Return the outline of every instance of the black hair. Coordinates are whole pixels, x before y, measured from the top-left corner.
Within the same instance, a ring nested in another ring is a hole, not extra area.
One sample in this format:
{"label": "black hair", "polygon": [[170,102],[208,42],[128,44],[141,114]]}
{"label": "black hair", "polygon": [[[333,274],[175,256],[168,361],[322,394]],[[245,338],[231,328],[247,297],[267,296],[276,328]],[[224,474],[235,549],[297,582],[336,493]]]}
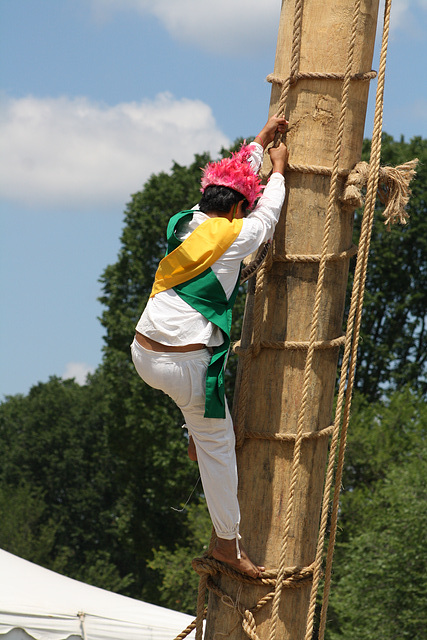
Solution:
{"label": "black hair", "polygon": [[242,201],[242,211],[244,216],[249,203],[245,197],[240,193],[232,188],[218,185],[208,185],[205,189],[199,204],[199,209],[205,213],[212,211],[219,211],[228,213],[232,207]]}

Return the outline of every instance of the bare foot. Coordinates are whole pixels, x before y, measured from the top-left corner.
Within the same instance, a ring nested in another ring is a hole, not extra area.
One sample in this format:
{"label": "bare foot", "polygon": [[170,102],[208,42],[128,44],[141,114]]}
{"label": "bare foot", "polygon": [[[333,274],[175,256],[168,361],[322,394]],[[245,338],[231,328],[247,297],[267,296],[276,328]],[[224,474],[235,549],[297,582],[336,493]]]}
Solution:
{"label": "bare foot", "polygon": [[197,456],[195,444],[193,439],[191,435],[189,436],[188,455],[191,461],[197,461]]}
{"label": "bare foot", "polygon": [[261,573],[266,568],[262,566],[257,566],[252,563],[243,547],[239,544],[241,557],[240,559],[237,558],[236,539],[228,540],[220,538],[217,538],[216,545],[212,552],[212,556],[218,560],[225,563],[242,572],[252,577],[260,577]]}

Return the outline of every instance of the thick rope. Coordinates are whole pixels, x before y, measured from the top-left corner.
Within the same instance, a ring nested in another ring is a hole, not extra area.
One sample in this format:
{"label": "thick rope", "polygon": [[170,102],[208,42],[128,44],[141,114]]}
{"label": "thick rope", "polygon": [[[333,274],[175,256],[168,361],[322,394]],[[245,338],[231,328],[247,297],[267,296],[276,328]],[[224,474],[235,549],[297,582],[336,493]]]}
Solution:
{"label": "thick rope", "polygon": [[255,296],[254,315],[253,338],[252,344],[253,346],[253,357],[257,357],[259,355],[261,348],[261,342],[262,322],[264,310],[264,304],[265,292],[264,283],[266,275],[270,270],[272,266],[272,252],[269,251],[257,275],[254,298]]}
{"label": "thick rope", "polygon": [[[197,617],[193,622],[188,625],[178,636],[176,636],[174,640],[185,640],[185,639],[196,627]],[[207,612],[207,608],[205,608],[205,617]]]}
{"label": "thick rope", "polygon": [[[310,174],[328,176],[332,176],[332,169],[328,167],[320,165],[307,165],[295,164],[289,163],[286,168],[286,172],[297,172],[306,174]],[[338,173],[343,177],[347,177],[350,172],[348,169],[340,169]]]}
{"label": "thick rope", "polygon": [[[224,605],[233,609],[242,617],[241,626],[246,635],[253,640],[260,640],[256,632],[257,628],[254,614],[274,598],[274,590],[269,591],[266,595],[262,596],[254,606],[250,608],[245,607],[240,601],[239,592],[235,601],[221,589],[219,585],[213,581],[212,577],[218,574],[224,575],[242,584],[249,584],[257,586],[274,587],[278,581],[277,572],[271,570],[263,572],[260,578],[253,578],[211,557],[203,557],[192,560],[192,566],[202,579],[206,578],[207,588],[217,595]],[[293,566],[285,569],[282,579],[282,588],[300,588],[312,580],[313,570],[313,564],[306,567]],[[195,628],[195,621],[174,640],[181,640]]]}
{"label": "thick rope", "polygon": [[[269,74],[266,79],[268,82],[283,85],[287,82],[293,84],[299,80],[307,79],[314,80],[320,79],[331,80],[336,80],[343,81],[345,77],[344,74],[340,74],[327,72],[307,72],[303,73],[299,72],[290,75],[288,78],[282,78],[273,74]],[[369,81],[375,78],[377,74],[373,69],[370,72],[354,74],[349,78],[353,81]]]}
{"label": "thick rope", "polygon": [[[321,254],[311,254],[307,255],[303,254],[287,254],[281,255],[276,253],[273,257],[273,262],[288,262],[311,263],[319,263],[322,257]],[[346,260],[357,254],[357,246],[353,244],[349,249],[338,253],[334,253],[326,254],[325,259],[327,261],[334,261]]]}
{"label": "thick rope", "polygon": [[[294,442],[296,438],[297,434],[293,433],[277,433],[273,434],[268,432],[245,431],[245,437],[249,439],[258,439],[283,442]],[[334,424],[317,431],[307,432],[302,433],[302,438],[305,440],[312,440],[330,436],[333,431]]]}
{"label": "thick rope", "polygon": [[250,362],[252,359],[252,354],[250,350],[243,350],[241,354],[241,370],[240,391],[237,404],[233,403],[233,424],[235,432],[236,444],[236,450],[239,450],[243,446],[245,438],[245,423],[247,402],[246,402],[249,392],[249,372]]}
{"label": "thick rope", "polygon": [[328,248],[330,232],[335,205],[339,174],[339,162],[346,118],[357,30],[357,26],[359,19],[361,0],[356,0],[354,7],[351,35],[349,46],[346,70],[342,90],[340,114],[329,194],[322,247],[322,257],[319,264],[319,270],[310,336],[310,343],[305,364],[301,402],[297,426],[297,437],[295,443],[287,508],[285,520],[276,588],[273,601],[270,640],[276,640],[277,627],[281,597],[281,574],[285,565],[290,528],[294,505],[294,496],[299,473],[302,436],[308,402],[310,379],[314,354],[314,345],[317,335],[320,307],[323,291],[323,285],[327,263],[326,258]]}
{"label": "thick rope", "polygon": [[[356,302],[361,311],[364,299],[359,297],[360,267],[356,266],[351,306],[347,326],[346,343],[341,372],[338,402],[335,416],[334,429],[330,449],[323,498],[321,516],[315,562],[315,567],[308,611],[305,640],[312,640],[317,595],[321,572],[324,543],[328,517],[330,495],[333,479],[337,445],[339,440],[343,393],[346,381],[346,374],[353,331],[353,321]],[[349,414],[341,432],[339,460],[339,467],[341,464],[341,476],[337,472],[335,482],[335,492],[333,508],[333,518],[337,523],[339,489],[341,482]],[[325,587],[321,615],[323,628],[318,637],[323,638],[327,607],[323,605],[328,601],[330,584],[333,550],[335,543],[335,535],[331,534],[328,552],[328,566],[329,576],[325,583]],[[363,236],[359,242],[359,249],[357,265],[367,264],[367,255],[370,247],[365,244],[366,223],[364,225]],[[372,163],[371,169],[372,175],[376,174],[376,179],[370,185],[369,196],[373,201],[373,207],[375,207],[375,195],[378,181],[379,157],[378,152],[378,163]],[[380,69],[378,86],[384,83],[385,63]],[[352,365],[354,373],[350,377],[349,388],[353,384],[356,359],[356,353],[354,353]],[[377,103],[375,117],[378,112],[382,113],[382,106]],[[381,129],[378,140],[380,153],[381,147]],[[384,34],[389,29],[384,27]],[[355,342],[359,339],[356,335]],[[366,266],[364,276],[366,278]]]}
{"label": "thick rope", "polygon": [[[374,217],[376,194],[379,177],[385,78],[386,62],[390,23],[391,0],[386,0],[385,4],[383,33],[374,119],[374,126],[371,146],[370,167],[364,218],[362,222],[361,237],[359,243],[361,250],[357,261],[347,330],[348,339],[345,350],[342,371],[346,371],[350,360],[341,438],[336,475],[330,529],[330,534],[326,566],[324,591],[319,630],[319,640],[323,640],[325,631],[331,580],[333,556],[335,544],[339,504],[339,494],[343,471],[345,450],[356,364],[358,343],[359,338],[369,250]],[[340,420],[344,395],[345,376],[341,375],[336,414],[336,423]],[[314,592],[315,583],[318,582],[317,573],[315,569],[311,599],[310,613],[314,612],[316,596]],[[350,340],[353,333],[353,339],[350,351]],[[319,548],[316,555],[322,555]],[[316,568],[319,561],[315,559]],[[306,638],[311,638],[308,632]]]}
{"label": "thick rope", "polygon": [[271,245],[270,241],[263,244],[257,251],[255,259],[246,263],[242,271],[240,280],[240,284],[242,284],[255,274],[265,259],[269,250]]}
{"label": "thick rope", "polygon": [[[306,341],[287,341],[283,342],[277,341],[261,341],[259,346],[263,349],[288,350],[307,350],[310,346],[310,342]],[[345,337],[344,335],[331,340],[315,341],[313,345],[314,349],[329,349],[339,347],[345,343]],[[233,350],[240,355],[245,355],[250,354],[254,357],[254,350],[251,344],[246,350],[240,346],[240,341],[237,341],[234,345]]]}
{"label": "thick rope", "polygon": [[[385,219],[384,224],[389,226],[396,223],[405,224],[409,216],[405,210],[411,194],[410,183],[416,172],[418,158],[395,167],[380,167],[377,191],[381,203],[386,205],[382,214]],[[370,164],[363,162],[359,162],[348,176],[341,202],[352,209],[363,206],[362,188],[366,186],[369,180]]]}
{"label": "thick rope", "polygon": [[[260,353],[261,347],[261,338],[262,320],[264,304],[264,281],[266,272],[271,268],[272,260],[272,251],[267,252],[267,258],[262,264],[257,273],[254,298],[254,308],[253,333],[250,354],[248,350],[247,356],[251,359],[255,357]],[[233,413],[233,419],[236,441],[236,448],[238,449],[243,445],[244,439],[245,424],[247,401],[250,391],[250,368],[248,361],[247,365],[242,367],[240,386],[240,391],[237,406]]]}
{"label": "thick rope", "polygon": [[294,9],[293,34],[291,53],[290,74],[283,83],[277,112],[277,116],[284,116],[290,86],[296,80],[296,76],[299,71],[302,27],[303,7],[304,3],[303,0],[296,0]]}

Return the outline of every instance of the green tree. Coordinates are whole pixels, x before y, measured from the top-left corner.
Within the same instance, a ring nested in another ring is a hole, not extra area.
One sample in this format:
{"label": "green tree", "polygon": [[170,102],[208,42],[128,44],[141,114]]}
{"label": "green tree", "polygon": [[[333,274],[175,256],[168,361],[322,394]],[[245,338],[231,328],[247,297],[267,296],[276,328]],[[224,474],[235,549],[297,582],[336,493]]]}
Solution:
{"label": "green tree", "polygon": [[402,390],[392,393],[389,398],[384,398],[380,401],[372,402],[358,392],[353,401],[352,412],[342,485],[343,489],[341,496],[340,521],[342,525],[341,540],[345,540],[348,532],[352,533],[358,529],[360,518],[364,522],[363,515],[365,502],[383,480],[391,467],[403,465],[424,443],[427,430],[427,404],[422,396],[414,392],[408,386]]}
{"label": "green tree", "polygon": [[[427,390],[427,325],[426,320],[427,296],[427,140],[416,137],[408,143],[403,140],[397,141],[384,133],[383,138],[381,164],[395,166],[416,158],[420,160],[416,177],[411,184],[412,196],[407,207],[410,218],[407,226],[393,225],[390,231],[385,227],[380,205],[376,212],[369,261],[355,386],[367,397],[374,400],[380,398],[383,392],[397,389],[408,383],[425,394]],[[369,160],[370,141],[365,139],[363,147],[363,159]],[[360,230],[360,216],[356,215],[355,224],[356,243]]]}
{"label": "green tree", "polygon": [[191,562],[194,557],[199,556],[206,552],[209,542],[212,529],[212,524],[204,501],[190,504],[187,508],[188,534],[184,544],[177,545],[171,550],[163,546],[153,549],[153,558],[149,563],[149,567],[156,572],[161,581],[159,589],[159,602],[164,606],[194,615],[198,591],[199,575],[191,569]]}
{"label": "green tree", "polygon": [[12,486],[1,483],[0,488],[0,512],[2,516],[0,524],[0,548],[10,551],[21,557],[29,559],[38,564],[49,566],[51,562],[56,532],[56,524],[48,513],[48,508],[41,489],[30,485],[27,480],[22,480],[18,486]]}
{"label": "green tree", "polygon": [[370,403],[360,395],[356,397],[349,438],[341,499],[341,510],[334,564],[334,573],[328,617],[329,621],[327,637],[331,640],[374,640],[385,637],[398,640],[406,638],[420,639],[424,637],[427,593],[425,545],[425,528],[427,524],[426,492],[427,462],[426,450],[427,406],[423,398],[407,389],[393,393],[389,400]]}
{"label": "green tree", "polygon": [[369,498],[364,503],[364,522],[357,533],[343,547],[343,560],[340,570],[341,576],[332,593],[331,603],[337,615],[339,629],[330,635],[331,640],[347,639],[358,640],[375,640],[379,638],[424,640],[427,623],[427,566],[425,550],[425,533],[427,525],[427,463],[425,447],[400,467],[393,467]]}
{"label": "green tree", "polygon": [[53,378],[32,388],[27,396],[19,395],[7,398],[0,406],[0,502],[2,509],[0,524],[0,544],[5,549],[53,569],[112,590],[126,590],[132,579],[131,575],[120,574],[121,542],[119,496],[111,475],[115,463],[107,443],[103,413],[103,389],[98,376],[94,375],[89,385],[81,387],[73,381]]}

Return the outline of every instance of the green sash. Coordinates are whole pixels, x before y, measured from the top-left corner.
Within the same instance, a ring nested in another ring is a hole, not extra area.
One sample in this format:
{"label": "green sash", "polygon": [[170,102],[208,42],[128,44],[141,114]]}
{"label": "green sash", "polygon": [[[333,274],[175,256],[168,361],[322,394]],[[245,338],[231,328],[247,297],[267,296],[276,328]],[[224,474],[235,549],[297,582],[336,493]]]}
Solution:
{"label": "green sash", "polygon": [[150,296],[151,297],[162,291],[170,289],[203,273],[216,262],[231,245],[239,235],[243,224],[243,219],[234,219],[230,222],[226,217],[209,218],[201,224],[182,242],[177,239],[175,232],[180,222],[180,214],[171,218],[168,227],[167,237],[171,239],[169,250],[159,264]]}
{"label": "green sash", "polygon": [[[239,288],[239,277],[229,300],[228,301],[223,288],[212,269],[208,267],[205,271],[186,281],[173,287],[175,292],[194,309],[200,313],[209,321],[221,329],[224,340],[223,344],[213,348],[213,354],[207,371],[206,386],[205,417],[212,418],[225,418],[225,399],[224,376],[227,357],[230,345],[230,334],[232,318],[232,311]],[[194,214],[194,210],[180,212],[173,216],[169,223],[167,231],[168,253],[173,251],[182,243],[175,235],[177,227],[181,221],[183,222]]]}

